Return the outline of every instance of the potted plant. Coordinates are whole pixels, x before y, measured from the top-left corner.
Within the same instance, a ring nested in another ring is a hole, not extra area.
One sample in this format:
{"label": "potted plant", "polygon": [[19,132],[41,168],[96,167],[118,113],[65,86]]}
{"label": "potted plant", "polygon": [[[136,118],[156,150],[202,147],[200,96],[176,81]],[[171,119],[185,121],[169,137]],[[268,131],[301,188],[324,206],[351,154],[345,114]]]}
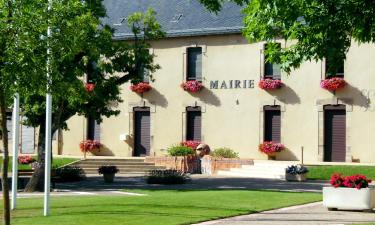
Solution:
{"label": "potted plant", "polygon": [[119,169],[115,166],[109,165],[105,165],[107,166],[101,166],[98,168],[98,172],[99,174],[103,174],[104,181],[107,183],[112,183],[114,180],[115,174],[119,172]]}
{"label": "potted plant", "polygon": [[272,90],[281,88],[283,85],[282,81],[278,79],[272,79],[266,78],[268,79],[261,79],[258,84],[259,88],[266,90]]}
{"label": "potted plant", "polygon": [[334,173],[330,180],[331,187],[323,187],[323,205],[329,209],[327,210],[335,210],[339,209],[348,210],[372,210],[375,206],[375,189],[369,187],[369,183],[372,183],[371,179],[367,179],[366,176],[362,175],[343,176],[340,174]]}
{"label": "potted plant", "polygon": [[196,93],[202,90],[204,87],[202,83],[198,81],[194,80],[195,81],[187,81],[181,84],[181,88],[186,91],[194,93]]}
{"label": "potted plant", "polygon": [[285,177],[287,181],[297,181],[301,182],[302,181],[306,181],[306,174],[308,173],[308,169],[302,165],[292,165],[287,167],[285,173],[286,171]]}
{"label": "potted plant", "polygon": [[150,84],[145,82],[138,82],[140,83],[133,84],[130,86],[130,90],[139,94],[142,94],[151,90],[152,88]]}
{"label": "potted plant", "polygon": [[321,88],[331,91],[335,91],[342,88],[346,86],[346,82],[343,78],[337,77],[332,77],[321,81],[320,84]]}
{"label": "potted plant", "polygon": [[271,141],[266,141],[259,145],[259,151],[260,151],[268,156],[269,159],[275,160],[276,159],[276,155],[279,151],[280,152],[285,149],[285,146],[283,144],[279,143],[275,143]]}

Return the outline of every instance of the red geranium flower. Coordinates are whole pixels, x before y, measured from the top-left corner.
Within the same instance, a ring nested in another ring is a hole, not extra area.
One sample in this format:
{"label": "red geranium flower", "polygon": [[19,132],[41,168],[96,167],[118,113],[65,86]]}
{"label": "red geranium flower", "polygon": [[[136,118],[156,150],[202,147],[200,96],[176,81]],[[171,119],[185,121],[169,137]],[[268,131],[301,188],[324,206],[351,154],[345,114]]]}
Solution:
{"label": "red geranium flower", "polygon": [[94,90],[95,86],[95,84],[89,83],[88,82],[85,86],[85,87],[88,92],[92,92]]}
{"label": "red geranium flower", "polygon": [[282,81],[277,79],[261,79],[259,82],[258,86],[262,89],[266,90],[270,90],[277,89],[281,88],[283,85]]}
{"label": "red geranium flower", "polygon": [[130,86],[130,90],[139,94],[143,94],[142,93],[150,91],[152,88],[150,84],[145,82],[139,82],[141,83],[133,84]]}
{"label": "red geranium flower", "polygon": [[321,81],[320,86],[326,90],[335,91],[342,88],[346,86],[346,82],[343,78],[337,77],[332,77],[334,78],[329,78]]}
{"label": "red geranium flower", "polygon": [[277,152],[278,152],[282,151],[285,147],[284,145],[280,143],[277,143],[269,142],[266,141],[259,145],[259,151],[260,151],[268,155],[271,155]]}
{"label": "red geranium flower", "polygon": [[197,81],[187,81],[183,83],[182,82],[181,87],[184,88],[182,89],[186,91],[195,93],[201,91],[204,87],[201,82]]}

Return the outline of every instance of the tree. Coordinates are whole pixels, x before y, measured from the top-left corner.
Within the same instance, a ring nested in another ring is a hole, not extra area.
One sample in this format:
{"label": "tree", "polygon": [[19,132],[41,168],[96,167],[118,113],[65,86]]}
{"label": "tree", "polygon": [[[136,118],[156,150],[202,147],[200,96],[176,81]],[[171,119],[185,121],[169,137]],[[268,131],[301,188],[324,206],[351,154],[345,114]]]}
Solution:
{"label": "tree", "polygon": [[[286,48],[278,49],[275,44],[266,51],[271,61],[281,63],[282,69],[289,73],[300,66],[302,62],[313,60],[317,61],[326,58],[330,63],[329,72],[335,73],[343,60],[344,60],[353,40],[359,43],[375,42],[375,1],[333,0],[255,0],[248,1],[243,0],[238,0],[237,3],[248,3],[243,12],[245,13],[244,24],[245,27],[243,32],[245,36],[250,42],[259,41],[264,41],[273,42],[277,39],[282,39],[289,41],[290,45]],[[201,0],[201,2],[213,11],[219,11],[222,3],[222,0]]]}
{"label": "tree", "polygon": [[[110,102],[121,102],[119,86],[129,81],[136,83],[142,80],[145,68],[152,73],[160,67],[152,62],[154,57],[149,51],[150,45],[148,41],[162,37],[163,33],[160,26],[155,19],[155,14],[153,10],[148,10],[145,14],[136,13],[128,17],[128,22],[134,34],[134,40],[127,42],[114,42],[112,38],[113,30],[108,26],[101,24],[100,17],[105,16],[105,11],[101,0],[83,2],[79,0],[65,0],[61,3],[54,3],[52,17],[53,36],[51,37],[52,61],[52,93],[53,97],[52,128],[53,133],[60,129],[68,129],[66,121],[75,115],[79,115],[94,118],[97,122],[101,122],[103,116],[110,117],[120,113],[116,108],[112,108]],[[45,130],[45,88],[36,89],[31,87],[21,95],[23,115],[27,118],[26,124],[39,128],[38,141],[38,167],[24,190],[29,192],[42,189],[44,180]],[[37,51],[43,53],[46,47],[42,46]],[[86,83],[92,86],[86,89]]]}
{"label": "tree", "polygon": [[0,80],[0,124],[3,154],[2,175],[3,212],[4,225],[10,224],[10,213],[9,194],[8,173],[9,157],[7,121],[6,112],[11,105],[11,99],[14,93],[19,90],[20,84],[30,85],[34,83],[27,80],[38,80],[37,77],[32,77],[32,74],[39,76],[39,73],[28,73],[39,67],[34,63],[33,54],[30,54],[30,50],[35,43],[31,42],[27,45],[24,45],[27,38],[26,38],[36,34],[31,31],[25,32],[28,27],[27,23],[29,20],[28,12],[31,12],[30,1],[15,1],[9,0],[7,1],[0,1]]}

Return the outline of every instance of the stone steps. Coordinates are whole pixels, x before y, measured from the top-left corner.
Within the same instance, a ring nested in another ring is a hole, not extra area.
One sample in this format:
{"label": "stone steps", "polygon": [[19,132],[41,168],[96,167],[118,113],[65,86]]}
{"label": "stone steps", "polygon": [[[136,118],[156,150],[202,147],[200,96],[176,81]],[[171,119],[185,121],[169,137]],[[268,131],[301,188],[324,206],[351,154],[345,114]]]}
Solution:
{"label": "stone steps", "polygon": [[271,179],[285,179],[285,170],[287,166],[298,164],[298,162],[290,161],[278,161],[254,160],[254,165],[244,165],[240,168],[233,168],[229,170],[225,170],[218,171],[218,175],[236,177],[258,178]]}
{"label": "stone steps", "polygon": [[105,165],[111,165],[116,166],[119,170],[118,174],[125,175],[131,175],[129,176],[138,175],[146,175],[149,171],[157,169],[165,169],[164,167],[156,166],[152,163],[145,163],[143,158],[139,159],[140,158],[128,159],[86,159],[72,164],[72,166],[76,166],[80,167],[84,170],[87,175],[98,175],[98,167]]}

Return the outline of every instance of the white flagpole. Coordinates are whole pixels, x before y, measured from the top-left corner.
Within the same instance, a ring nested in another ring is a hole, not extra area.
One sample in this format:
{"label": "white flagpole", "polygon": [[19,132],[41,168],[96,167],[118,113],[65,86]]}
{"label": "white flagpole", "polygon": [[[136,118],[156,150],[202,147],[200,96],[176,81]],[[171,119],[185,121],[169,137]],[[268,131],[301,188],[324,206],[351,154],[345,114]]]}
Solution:
{"label": "white flagpole", "polygon": [[[52,32],[50,26],[48,26],[47,35],[47,46],[48,44],[47,51],[47,84],[46,107],[46,125],[45,130],[46,128],[45,145],[45,174],[44,197],[44,216],[49,216],[50,192],[51,167],[51,141],[52,143],[51,135],[52,113],[52,98],[50,86],[51,85],[50,68],[50,60],[51,50],[49,46],[49,40],[51,37]],[[48,12],[50,12],[52,8],[52,0],[48,0]]]}
{"label": "white flagpole", "polygon": [[13,132],[12,136],[13,140],[13,144],[12,148],[13,152],[12,175],[12,201],[11,208],[12,210],[16,209],[17,194],[18,188],[18,160],[19,140],[19,95],[17,92],[14,97],[13,114]]}

